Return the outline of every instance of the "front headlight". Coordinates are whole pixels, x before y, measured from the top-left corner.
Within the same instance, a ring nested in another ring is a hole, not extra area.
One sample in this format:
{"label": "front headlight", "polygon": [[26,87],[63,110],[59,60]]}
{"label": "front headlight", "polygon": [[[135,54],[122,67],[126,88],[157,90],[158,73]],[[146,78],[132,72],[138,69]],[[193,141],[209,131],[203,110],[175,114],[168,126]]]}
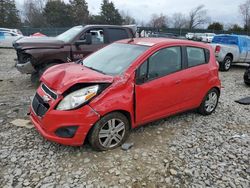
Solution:
{"label": "front headlight", "polygon": [[80,89],[69,94],[59,103],[56,109],[59,110],[70,110],[76,108],[80,106],[84,103],[88,101],[96,95],[98,91],[99,86],[98,85],[94,85],[94,86],[87,87],[82,89]]}

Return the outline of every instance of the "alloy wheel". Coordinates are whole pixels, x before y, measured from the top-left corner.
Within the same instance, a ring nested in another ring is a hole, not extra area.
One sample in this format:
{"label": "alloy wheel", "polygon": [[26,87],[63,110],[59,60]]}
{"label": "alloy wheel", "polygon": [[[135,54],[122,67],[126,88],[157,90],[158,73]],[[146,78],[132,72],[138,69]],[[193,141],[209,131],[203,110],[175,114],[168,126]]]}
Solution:
{"label": "alloy wheel", "polygon": [[125,134],[125,124],[122,120],[114,118],[106,122],[102,127],[99,133],[99,141],[102,146],[106,148],[111,148],[117,146],[122,140]]}
{"label": "alloy wheel", "polygon": [[231,66],[231,60],[229,59],[227,59],[225,63],[225,70],[229,70]]}
{"label": "alloy wheel", "polygon": [[209,93],[206,99],[205,104],[205,108],[208,113],[212,112],[216,107],[218,101],[218,97],[217,93],[213,91],[214,92]]}

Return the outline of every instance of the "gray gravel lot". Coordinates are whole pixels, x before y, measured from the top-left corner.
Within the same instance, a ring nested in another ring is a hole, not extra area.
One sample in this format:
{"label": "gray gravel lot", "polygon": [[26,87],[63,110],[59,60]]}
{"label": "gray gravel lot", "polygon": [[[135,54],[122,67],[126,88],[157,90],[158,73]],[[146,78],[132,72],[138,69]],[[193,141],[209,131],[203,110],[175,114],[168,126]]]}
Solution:
{"label": "gray gravel lot", "polygon": [[27,75],[21,75],[14,66],[15,51],[8,49],[0,49],[0,179],[0,187],[99,187],[162,187],[231,187],[250,188],[250,106],[244,106],[237,104],[234,100],[250,95],[250,88],[244,85],[243,78],[244,67],[236,66],[229,72],[220,74],[223,86],[220,102],[216,112],[210,116],[204,117],[194,112],[190,112],[178,115],[155,122],[133,131],[128,141],[135,144],[129,151],[124,151],[119,148],[105,152],[94,152],[87,144],[82,147],[71,147],[49,142],[42,138],[34,128],[30,129],[14,126],[10,122],[18,118],[29,119],[26,115],[30,102],[30,97],[34,95],[35,89]]}

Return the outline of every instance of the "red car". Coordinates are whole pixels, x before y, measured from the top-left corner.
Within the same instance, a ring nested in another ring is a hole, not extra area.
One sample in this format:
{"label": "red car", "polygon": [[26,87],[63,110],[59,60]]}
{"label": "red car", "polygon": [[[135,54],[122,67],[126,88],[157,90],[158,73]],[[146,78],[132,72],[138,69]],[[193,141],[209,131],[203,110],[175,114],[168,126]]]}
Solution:
{"label": "red car", "polygon": [[182,40],[153,38],[142,38],[138,39],[128,39],[117,42],[105,47],[86,58],[78,64],[72,63],[57,65],[48,69],[43,75],[41,79],[41,84],[32,102],[30,116],[33,123],[40,133],[49,140],[68,145],[82,145],[87,138],[95,150],[105,150],[112,149],[121,145],[126,139],[131,129],[155,120],[163,118],[174,114],[192,109],[197,109],[202,115],[209,115],[216,109],[220,93],[221,84],[218,76],[218,65],[215,58],[213,50],[210,46],[200,43]]}

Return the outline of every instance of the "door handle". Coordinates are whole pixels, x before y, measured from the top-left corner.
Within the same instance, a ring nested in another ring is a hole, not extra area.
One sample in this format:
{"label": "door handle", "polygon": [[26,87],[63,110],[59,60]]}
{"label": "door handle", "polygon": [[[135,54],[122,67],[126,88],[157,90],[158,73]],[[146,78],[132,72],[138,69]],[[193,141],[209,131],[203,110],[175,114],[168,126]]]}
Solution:
{"label": "door handle", "polygon": [[176,82],[175,80],[175,84],[180,84],[181,82],[181,80],[177,80]]}

